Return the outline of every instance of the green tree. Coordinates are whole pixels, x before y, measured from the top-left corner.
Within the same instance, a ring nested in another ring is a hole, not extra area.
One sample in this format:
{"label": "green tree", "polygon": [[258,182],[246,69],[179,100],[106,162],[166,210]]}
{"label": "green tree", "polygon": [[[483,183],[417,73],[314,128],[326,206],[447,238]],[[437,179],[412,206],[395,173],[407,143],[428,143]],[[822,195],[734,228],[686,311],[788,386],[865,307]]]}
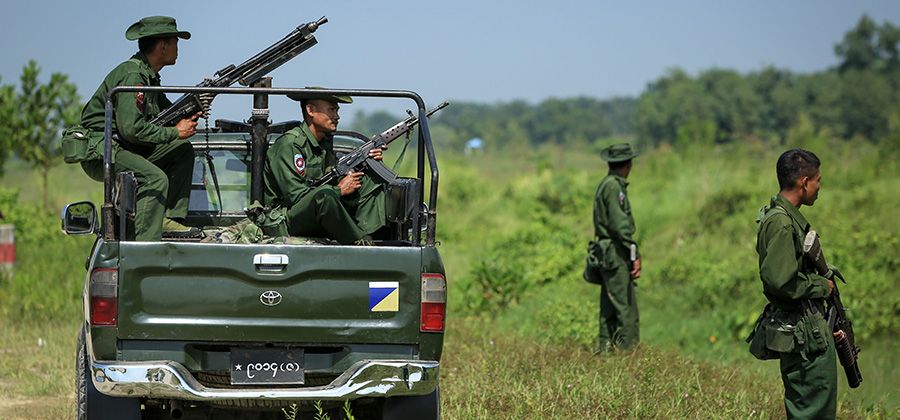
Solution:
{"label": "green tree", "polygon": [[888,134],[890,110],[896,109],[890,87],[886,79],[873,71],[859,70],[853,70],[843,74],[843,83],[840,98],[840,106],[841,118],[844,123],[844,135],[848,137],[856,135],[861,135],[871,140],[876,140],[882,138]]}
{"label": "green tree", "polygon": [[49,83],[41,84],[38,80],[40,69],[35,61],[31,60],[24,68],[20,81],[21,92],[15,100],[16,112],[13,120],[13,147],[18,156],[30,164],[42,176],[43,196],[43,205],[49,208],[48,191],[48,176],[51,169],[62,162],[61,155],[61,131],[65,126],[77,124],[80,116],[81,104],[74,84],[69,83],[66,75],[59,73],[52,73]]}
{"label": "green tree", "polygon": [[876,38],[878,31],[878,24],[865,14],[859,20],[854,28],[845,34],[843,40],[834,47],[835,53],[842,61],[839,68],[842,72],[853,69],[866,69],[872,67],[879,58],[878,47],[876,43]]}
{"label": "green tree", "polygon": [[[12,137],[14,132],[15,98],[14,86],[10,85],[0,85],[0,176],[4,173],[4,165],[9,156],[12,149]],[[0,78],[1,83],[3,78]]]}
{"label": "green tree", "polygon": [[758,128],[761,119],[759,114],[764,106],[758,95],[753,89],[749,79],[732,70],[718,69],[712,69],[702,73],[697,81],[701,85],[713,104],[713,116],[716,127],[716,141],[721,142],[731,141],[738,137],[754,133]]}

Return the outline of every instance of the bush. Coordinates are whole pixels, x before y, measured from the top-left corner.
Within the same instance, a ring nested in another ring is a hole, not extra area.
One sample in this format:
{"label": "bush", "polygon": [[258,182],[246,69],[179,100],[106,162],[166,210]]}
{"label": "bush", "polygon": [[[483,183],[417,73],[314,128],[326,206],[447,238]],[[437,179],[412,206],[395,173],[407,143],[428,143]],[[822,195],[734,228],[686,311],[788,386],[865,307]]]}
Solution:
{"label": "bush", "polygon": [[18,192],[0,189],[0,206],[8,222],[14,225],[16,230],[17,261],[14,273],[8,280],[0,283],[0,312],[5,318],[13,320],[45,321],[68,318],[75,315],[80,307],[80,294],[84,270],[84,260],[94,237],[67,237],[61,233],[58,216],[38,206],[18,203]]}

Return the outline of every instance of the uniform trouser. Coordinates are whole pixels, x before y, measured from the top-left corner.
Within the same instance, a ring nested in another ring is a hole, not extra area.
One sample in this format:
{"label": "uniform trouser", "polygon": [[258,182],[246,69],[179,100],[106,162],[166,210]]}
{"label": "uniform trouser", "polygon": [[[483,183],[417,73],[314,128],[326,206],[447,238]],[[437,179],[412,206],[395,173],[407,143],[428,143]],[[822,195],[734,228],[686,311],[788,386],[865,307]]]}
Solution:
{"label": "uniform trouser", "polygon": [[806,361],[800,353],[780,353],[780,366],[782,378],[785,389],[784,400],[788,419],[832,419],[836,418],[837,378],[836,355],[833,340],[829,340],[829,344],[826,351],[814,356],[808,356]]}
{"label": "uniform trouser", "polygon": [[639,343],[639,317],[637,304],[635,296],[635,283],[630,277],[629,264],[621,260],[616,269],[608,271],[601,271],[602,278],[600,302],[599,343],[601,350],[606,350],[613,346],[624,349],[632,348]]}
{"label": "uniform trouser", "polygon": [[[125,171],[133,171],[138,185],[137,188],[134,227],[136,241],[157,241],[161,239],[163,217],[182,218],[187,215],[194,158],[192,145],[188,141],[177,140],[170,143],[147,147],[145,151],[127,150],[121,147],[115,147],[113,172],[117,173]],[[82,167],[92,179],[103,181],[103,160],[82,161]]]}
{"label": "uniform trouser", "polygon": [[293,236],[328,237],[332,238],[343,244],[351,244],[368,234],[372,234],[386,224],[385,207],[385,191],[383,186],[367,175],[362,178],[363,185],[357,193],[342,197],[334,186],[324,185],[315,188],[287,210],[286,215],[289,234]]}

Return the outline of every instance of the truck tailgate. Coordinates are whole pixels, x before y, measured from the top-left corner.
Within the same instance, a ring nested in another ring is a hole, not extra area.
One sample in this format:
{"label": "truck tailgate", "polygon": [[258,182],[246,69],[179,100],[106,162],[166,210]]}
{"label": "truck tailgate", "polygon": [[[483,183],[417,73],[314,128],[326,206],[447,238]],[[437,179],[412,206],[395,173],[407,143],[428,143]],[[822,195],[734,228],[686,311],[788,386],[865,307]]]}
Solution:
{"label": "truck tailgate", "polygon": [[419,338],[421,249],[414,247],[350,247],[336,246],[121,242],[119,253],[119,294],[118,334],[120,339],[168,339],[231,342],[247,341],[281,343],[374,343],[415,344]]}

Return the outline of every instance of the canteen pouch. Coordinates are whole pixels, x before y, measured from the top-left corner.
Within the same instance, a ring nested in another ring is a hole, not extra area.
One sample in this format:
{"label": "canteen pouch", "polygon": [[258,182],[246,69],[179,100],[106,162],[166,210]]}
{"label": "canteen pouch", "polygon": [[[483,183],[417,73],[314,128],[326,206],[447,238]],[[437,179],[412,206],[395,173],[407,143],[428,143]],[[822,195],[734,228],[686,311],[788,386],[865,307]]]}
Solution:
{"label": "canteen pouch", "polygon": [[604,271],[613,271],[619,267],[621,258],[617,254],[615,247],[611,239],[602,239],[598,241],[590,241],[588,249],[588,258],[590,263],[598,269]]}
{"label": "canteen pouch", "polygon": [[102,136],[93,134],[90,129],[85,128],[79,125],[65,129],[62,135],[62,153],[64,162],[69,163],[77,163],[90,160],[99,159],[103,156],[98,151],[98,146],[102,141]]}
{"label": "canteen pouch", "polygon": [[598,262],[595,251],[598,245],[596,241],[589,241],[585,267],[583,274],[584,280],[592,284],[602,284],[602,278],[599,272]]}
{"label": "canteen pouch", "polygon": [[586,281],[593,284],[602,284],[602,279],[601,272],[614,271],[618,266],[619,262],[611,239],[603,239],[589,241],[585,268],[583,276]]}
{"label": "canteen pouch", "polygon": [[794,353],[797,348],[796,342],[797,332],[797,325],[783,322],[773,318],[764,319],[764,326],[766,345],[766,349],[780,353]]}
{"label": "canteen pouch", "polygon": [[768,349],[766,345],[766,336],[764,323],[767,319],[766,315],[769,309],[768,306],[758,318],[750,334],[745,341],[750,344],[749,351],[757,360],[766,360],[777,359],[779,358],[778,354]]}

